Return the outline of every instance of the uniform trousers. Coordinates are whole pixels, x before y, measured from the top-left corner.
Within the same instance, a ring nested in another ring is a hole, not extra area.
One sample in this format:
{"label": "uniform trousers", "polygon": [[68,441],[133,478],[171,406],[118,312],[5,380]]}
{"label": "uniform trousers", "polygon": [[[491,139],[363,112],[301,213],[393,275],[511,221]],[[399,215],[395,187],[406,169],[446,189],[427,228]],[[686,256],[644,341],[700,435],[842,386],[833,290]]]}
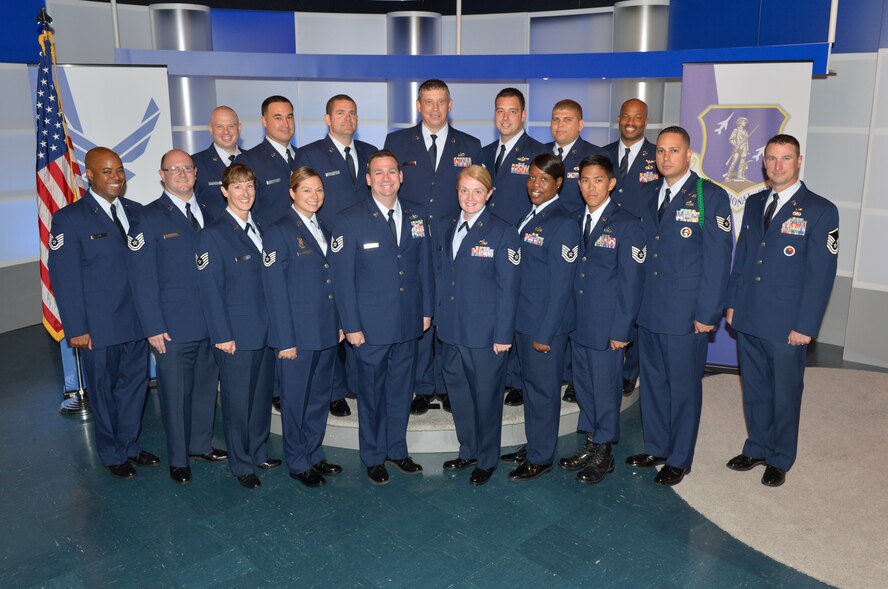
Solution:
{"label": "uniform trousers", "polygon": [[665,458],[669,465],[678,468],[690,469],[693,459],[702,405],[702,381],[709,339],[706,333],[697,334],[673,335],[654,333],[639,325],[641,385],[640,398],[645,453]]}
{"label": "uniform trousers", "polygon": [[534,340],[532,336],[516,332],[516,345],[523,379],[525,424],[527,459],[536,464],[545,465],[553,463],[560,420],[562,372],[568,336],[557,336],[552,339],[550,353],[543,353],[533,350],[532,344]]}
{"label": "uniform trousers", "polygon": [[796,459],[806,353],[808,346],[792,346],[785,342],[777,342],[739,333],[738,344],[739,361],[743,379],[743,398],[748,437],[744,445],[743,454],[756,458],[764,458],[769,465],[788,471]]}
{"label": "uniform trousers", "polygon": [[258,350],[238,350],[232,355],[215,348],[213,352],[220,370],[220,392],[223,415],[223,425],[229,457],[229,467],[234,476],[241,476],[255,473],[255,465],[265,462],[267,458],[267,446],[271,417],[271,400],[276,360],[271,349],[266,347]]}
{"label": "uniform trousers", "polygon": [[477,467],[485,469],[495,468],[498,463],[501,445],[503,403],[502,398],[507,357],[506,352],[495,354],[491,346],[486,348],[474,348],[442,343],[442,363],[443,377],[450,399],[457,436],[460,444],[459,457],[465,459],[477,459]]}
{"label": "uniform trousers", "polygon": [[112,345],[99,349],[81,349],[81,361],[88,392],[98,454],[103,465],[108,466],[126,463],[129,457],[135,457],[142,451],[137,441],[140,433],[148,383],[148,363],[147,340]]}
{"label": "uniform trousers", "polygon": [[321,351],[299,350],[294,360],[282,360],[281,384],[282,388],[282,425],[284,456],[290,471],[297,473],[305,472],[324,458],[321,448],[326,429],[328,408],[331,400],[334,364],[339,346],[334,346]]}
{"label": "uniform trousers", "polygon": [[639,365],[640,367],[639,354],[638,335],[637,326],[633,326],[631,337],[631,341],[628,346],[624,349],[624,360],[622,370],[622,378],[629,381],[636,382],[639,376]]}
{"label": "uniform trousers", "polygon": [[447,391],[442,376],[441,345],[436,336],[434,328],[429,328],[418,341],[416,375],[414,388],[417,395],[426,395],[443,394]]}
{"label": "uniform trousers", "polygon": [[597,444],[614,443],[620,440],[620,409],[622,398],[622,378],[623,350],[614,350],[610,349],[598,350],[571,342],[573,364],[574,386],[580,411],[578,431],[593,434],[593,442]]}
{"label": "uniform trousers", "polygon": [[414,387],[418,338],[404,342],[384,345],[363,344],[354,348],[358,380],[357,394],[359,425],[359,454],[364,465],[368,467],[383,464],[386,459],[399,460],[408,456],[406,433]]}
{"label": "uniform trousers", "polygon": [[211,350],[209,339],[183,343],[165,342],[166,352],[162,354],[154,352],[156,366],[158,391],[166,436],[168,462],[171,467],[187,467],[189,454],[207,454],[213,450],[212,440],[219,370]]}

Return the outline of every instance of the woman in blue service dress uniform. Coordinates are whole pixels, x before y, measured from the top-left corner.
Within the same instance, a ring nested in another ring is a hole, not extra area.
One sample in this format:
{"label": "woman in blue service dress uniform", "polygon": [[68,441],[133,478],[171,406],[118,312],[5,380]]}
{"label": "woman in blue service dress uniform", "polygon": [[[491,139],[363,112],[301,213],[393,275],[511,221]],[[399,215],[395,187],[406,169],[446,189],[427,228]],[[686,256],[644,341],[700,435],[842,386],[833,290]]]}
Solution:
{"label": "woman in blue service dress uniform", "polygon": [[245,165],[234,163],[222,175],[222,192],[228,203],[226,211],[200,232],[196,260],[204,312],[209,329],[214,355],[220,371],[220,390],[223,414],[223,427],[229,453],[229,467],[241,485],[249,489],[260,488],[261,482],[255,473],[256,468],[267,470],[280,466],[281,460],[267,457],[267,445],[271,415],[271,401],[274,372],[274,359],[271,349],[267,347],[268,321],[262,273],[263,267],[262,224],[249,213],[255,199],[255,174]]}
{"label": "woman in blue service dress uniform", "polygon": [[344,339],[334,299],[331,268],[327,256],[331,233],[316,214],[324,203],[324,186],[318,173],[309,167],[300,167],[291,173],[289,195],[294,203],[284,216],[269,227],[264,238],[265,254],[263,258],[270,325],[270,344],[281,360],[281,402],[284,455],[291,477],[308,487],[320,487],[326,483],[324,475],[338,475],[342,470],[340,466],[326,462],[321,447],[324,437],[333,387],[333,373],[338,343]]}
{"label": "woman in blue service dress uniform", "polygon": [[434,260],[437,300],[435,315],[438,337],[442,343],[442,372],[451,403],[460,449],[458,458],[446,461],[443,468],[455,472],[476,464],[470,478],[472,486],[487,483],[498,462],[502,427],[502,392],[504,384],[507,352],[511,347],[514,336],[514,321],[518,292],[520,244],[515,228],[491,214],[486,204],[493,193],[493,182],[487,170],[479,165],[473,165],[460,172],[457,181],[457,195],[461,211],[443,217],[433,234],[436,238]]}

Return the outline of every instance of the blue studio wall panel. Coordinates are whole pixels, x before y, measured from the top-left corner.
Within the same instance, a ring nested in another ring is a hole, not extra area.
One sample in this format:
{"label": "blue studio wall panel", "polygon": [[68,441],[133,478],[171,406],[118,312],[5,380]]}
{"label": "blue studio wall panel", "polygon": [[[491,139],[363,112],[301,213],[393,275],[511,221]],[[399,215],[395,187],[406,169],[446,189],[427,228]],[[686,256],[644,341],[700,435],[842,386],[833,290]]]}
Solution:
{"label": "blue studio wall panel", "polygon": [[295,34],[295,14],[290,12],[212,9],[211,16],[213,48],[217,51],[275,53],[294,53],[296,49]]}
{"label": "blue studio wall panel", "polygon": [[[830,0],[761,0],[759,45],[768,45],[810,43],[824,42],[828,39],[830,10],[831,4]],[[850,3],[846,0],[839,3],[840,5]]]}
{"label": "blue studio wall panel", "polygon": [[38,26],[35,19],[44,3],[42,0],[17,0],[3,3],[3,17],[0,21],[0,62],[15,63],[37,63],[37,38]]}
{"label": "blue studio wall panel", "polygon": [[881,47],[888,46],[886,36],[885,4],[884,0],[847,0],[839,3],[836,27],[836,36],[833,53],[852,53],[875,52]]}

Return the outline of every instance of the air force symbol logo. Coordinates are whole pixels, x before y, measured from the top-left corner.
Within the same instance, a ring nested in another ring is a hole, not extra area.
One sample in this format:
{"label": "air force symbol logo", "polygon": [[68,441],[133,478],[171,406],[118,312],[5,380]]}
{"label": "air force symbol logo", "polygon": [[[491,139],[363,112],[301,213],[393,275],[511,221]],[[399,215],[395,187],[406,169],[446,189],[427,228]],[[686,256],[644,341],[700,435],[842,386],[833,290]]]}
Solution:
{"label": "air force symbol logo", "polygon": [[208,266],[209,262],[209,252],[205,252],[199,255],[195,254],[196,261],[196,265],[198,270],[204,270]]}
{"label": "air force symbol logo", "polygon": [[731,220],[730,216],[726,217],[716,216],[717,226],[722,230],[726,232],[731,232]]}
{"label": "air force symbol logo", "polygon": [[632,256],[633,260],[640,264],[643,264],[646,258],[646,246],[639,248],[632,246],[631,248]]}
{"label": "air force symbol logo", "polygon": [[519,266],[521,259],[521,252],[520,247],[517,251],[510,248],[507,249],[508,257],[509,261],[514,265]]}
{"label": "air force symbol logo", "polygon": [[144,235],[141,231],[139,234],[128,239],[128,246],[131,251],[139,251],[143,247],[145,243]]}
{"label": "air force symbol logo", "polygon": [[49,248],[54,251],[60,249],[64,244],[64,233],[61,233],[55,236],[50,235],[50,238],[48,242]]}
{"label": "air force symbol logo", "polygon": [[571,248],[565,245],[561,245],[561,253],[562,257],[565,261],[569,263],[573,263],[577,259],[578,255],[578,245]]}
{"label": "air force symbol logo", "polygon": [[829,252],[836,256],[839,250],[839,229],[838,227],[828,233],[827,237],[826,246]]}
{"label": "air force symbol logo", "polygon": [[271,251],[273,252],[264,253],[263,259],[263,263],[265,267],[270,267],[275,263],[276,259],[276,251]]}
{"label": "air force symbol logo", "polygon": [[333,253],[337,253],[343,248],[344,242],[344,236],[340,235],[332,240],[330,246]]}

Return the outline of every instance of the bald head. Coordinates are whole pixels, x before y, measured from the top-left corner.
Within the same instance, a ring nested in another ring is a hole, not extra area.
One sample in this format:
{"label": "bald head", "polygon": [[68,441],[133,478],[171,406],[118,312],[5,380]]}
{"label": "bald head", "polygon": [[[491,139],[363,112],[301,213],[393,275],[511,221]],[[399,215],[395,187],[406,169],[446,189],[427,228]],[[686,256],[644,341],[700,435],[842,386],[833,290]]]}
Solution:
{"label": "bald head", "polygon": [[644,139],[644,132],[646,127],[648,116],[648,108],[646,103],[635,97],[624,102],[621,108],[618,120],[618,125],[622,143],[628,147]]}
{"label": "bald head", "polygon": [[126,186],[126,177],[124,168],[118,155],[110,149],[103,147],[97,147],[90,150],[85,156],[86,172],[90,184],[90,188],[93,193],[109,202],[113,202],[118,197],[124,194]]}
{"label": "bald head", "polygon": [[216,108],[212,111],[209,129],[214,143],[220,148],[230,154],[235,154],[237,145],[239,138],[241,127],[237,114],[232,108],[223,105]]}

